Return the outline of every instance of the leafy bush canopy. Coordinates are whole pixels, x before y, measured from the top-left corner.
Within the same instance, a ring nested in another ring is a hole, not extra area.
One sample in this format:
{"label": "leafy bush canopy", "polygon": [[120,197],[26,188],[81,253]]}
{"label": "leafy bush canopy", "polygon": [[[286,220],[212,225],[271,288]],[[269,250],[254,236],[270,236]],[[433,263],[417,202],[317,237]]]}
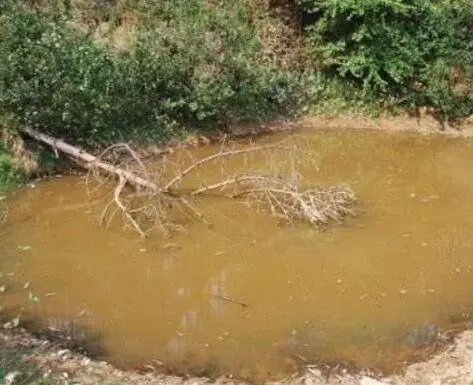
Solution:
{"label": "leafy bush canopy", "polygon": [[[84,0],[3,0],[0,5],[0,114],[13,113],[20,122],[59,137],[88,146],[129,139],[146,140],[166,139],[187,130],[205,130],[228,127],[234,123],[267,119],[278,114],[293,114],[307,109],[327,111],[332,105],[350,109],[378,105],[407,108],[432,107],[441,121],[452,121],[473,113],[473,8],[471,0],[294,0],[303,18],[305,40],[298,59],[297,32],[293,35],[263,6],[249,0],[125,0],[118,2],[103,0],[92,2]],[[101,29],[108,30],[108,41],[98,33]],[[121,29],[126,35],[116,34]]]}
{"label": "leafy bush canopy", "polygon": [[134,44],[125,51],[114,52],[70,25],[67,13],[48,12],[14,7],[2,16],[0,51],[4,53],[0,58],[0,107],[5,111],[17,114],[23,123],[57,136],[88,144],[120,140],[124,138],[147,139],[164,139],[185,129],[207,129],[242,121],[262,119],[276,113],[290,111],[299,96],[299,74],[272,66],[261,59],[261,43],[257,32],[253,26],[246,22],[244,10],[235,5],[223,7],[221,11],[215,12],[198,0],[187,0],[182,2],[161,1],[146,5],[160,15],[154,19],[148,12],[147,18],[134,29]]}
{"label": "leafy bush canopy", "polygon": [[318,68],[327,74],[358,83],[365,94],[375,95],[394,104],[411,107],[428,106],[435,108],[443,119],[451,120],[473,113],[472,77],[473,73],[473,9],[471,1],[428,0],[297,0],[306,20],[312,20],[306,27],[307,34],[312,56]]}

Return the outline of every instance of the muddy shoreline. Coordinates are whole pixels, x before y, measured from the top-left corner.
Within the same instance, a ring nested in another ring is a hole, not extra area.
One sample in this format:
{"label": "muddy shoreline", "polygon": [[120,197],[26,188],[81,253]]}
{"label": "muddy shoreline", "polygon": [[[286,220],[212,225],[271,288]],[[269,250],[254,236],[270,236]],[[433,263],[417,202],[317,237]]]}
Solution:
{"label": "muddy shoreline", "polygon": [[290,121],[281,120],[270,124],[237,127],[232,135],[238,138],[244,138],[245,136],[270,134],[276,132],[287,132],[305,129],[309,130],[326,129],[372,130],[379,130],[389,132],[411,132],[423,134],[453,137],[473,137],[473,116],[465,119],[455,127],[449,126],[442,127],[441,123],[427,114],[422,114],[418,117],[414,117],[409,115],[382,115],[376,118],[354,115],[326,116],[304,116],[298,119]]}
{"label": "muddy shoreline", "polygon": [[[83,384],[94,384],[113,381],[125,384],[199,384],[211,382],[221,384],[242,384],[246,383],[232,378],[223,377],[211,381],[205,378],[169,376],[150,371],[144,374],[134,371],[122,371],[104,362],[94,361],[79,353],[69,351],[59,344],[35,337],[23,330],[15,330],[0,332],[0,343],[3,348],[25,348],[33,352],[25,355],[25,359],[40,366],[44,373],[65,383],[76,382]],[[318,385],[344,385],[359,384],[366,385],[380,383],[397,385],[406,384],[471,384],[473,380],[473,331],[466,331],[458,334],[452,342],[442,347],[430,360],[410,365],[399,374],[376,380],[370,378],[368,373],[350,374],[354,372],[342,369],[330,370],[321,366],[307,366],[303,373],[295,374],[286,380],[267,383],[292,384],[304,383]],[[237,128],[232,136],[236,139],[279,132],[335,128],[357,130],[375,129],[390,132],[410,131],[423,134],[456,137],[473,137],[473,119],[468,120],[458,129],[451,128],[441,131],[439,123],[428,117],[418,119],[406,117],[395,117],[372,119],[345,116],[332,118],[312,117],[305,117],[293,122],[280,122],[270,125]],[[170,148],[183,145],[193,147],[221,140],[222,136],[217,135],[210,138],[198,137],[190,137],[187,141],[171,144]],[[159,155],[161,150],[149,151],[154,155]]]}
{"label": "muddy shoreline", "polygon": [[[201,377],[164,375],[152,372],[142,373],[135,371],[126,371],[120,370],[105,362],[92,360],[84,355],[61,348],[57,345],[48,341],[36,338],[24,330],[19,329],[0,332],[0,349],[16,349],[24,351],[23,360],[39,367],[45,378],[49,378],[64,384],[77,383],[87,385],[107,383],[114,383],[128,385],[188,384],[197,385],[210,383],[243,385],[249,382],[223,376],[213,380]],[[281,381],[269,381],[264,384],[273,385],[281,384],[288,385],[302,384],[321,385],[381,385],[385,384],[398,385],[423,385],[442,384],[471,385],[473,378],[473,331],[466,331],[459,334],[451,344],[427,361],[410,365],[400,373],[389,377],[379,378],[369,373],[363,372],[352,374],[345,370],[339,370],[328,374],[314,365],[308,365],[302,373],[297,373]]]}

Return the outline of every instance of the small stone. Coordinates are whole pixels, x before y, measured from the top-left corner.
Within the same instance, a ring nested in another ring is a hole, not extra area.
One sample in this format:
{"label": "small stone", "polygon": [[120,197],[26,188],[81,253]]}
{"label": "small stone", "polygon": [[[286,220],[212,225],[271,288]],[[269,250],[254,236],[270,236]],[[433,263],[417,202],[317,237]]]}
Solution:
{"label": "small stone", "polygon": [[399,294],[403,296],[407,294],[408,294],[408,290],[404,289],[401,289],[399,292]]}
{"label": "small stone", "polygon": [[21,373],[17,371],[15,371],[7,374],[4,378],[4,384],[7,385],[13,385],[16,381],[17,377],[21,375]]}
{"label": "small stone", "polygon": [[373,379],[369,377],[363,377],[360,381],[360,385],[387,385],[386,383]]}
{"label": "small stone", "polygon": [[342,284],[343,281],[340,279],[338,279],[337,282],[337,284]]}
{"label": "small stone", "polygon": [[147,252],[147,249],[145,248],[140,248],[139,251],[143,253]]}
{"label": "small stone", "polygon": [[417,197],[416,193],[411,193],[410,196],[410,198],[416,198]]}
{"label": "small stone", "polygon": [[65,355],[69,353],[69,350],[65,349],[61,350],[60,350],[55,354],[60,357]]}

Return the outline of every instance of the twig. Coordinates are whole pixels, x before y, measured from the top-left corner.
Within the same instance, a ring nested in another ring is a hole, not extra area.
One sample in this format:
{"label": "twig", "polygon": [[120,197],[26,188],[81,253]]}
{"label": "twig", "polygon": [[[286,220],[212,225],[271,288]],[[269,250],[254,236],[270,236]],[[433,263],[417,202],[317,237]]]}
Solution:
{"label": "twig", "polygon": [[249,305],[245,303],[229,298],[218,294],[214,294],[213,296],[218,299],[220,299],[224,301],[236,304],[241,306],[245,308],[249,307]]}

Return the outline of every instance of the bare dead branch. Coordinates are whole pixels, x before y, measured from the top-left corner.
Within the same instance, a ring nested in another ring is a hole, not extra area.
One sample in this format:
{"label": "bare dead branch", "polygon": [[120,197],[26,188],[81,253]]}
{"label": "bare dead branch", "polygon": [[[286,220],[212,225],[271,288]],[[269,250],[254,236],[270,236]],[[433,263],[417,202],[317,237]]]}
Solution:
{"label": "bare dead branch", "polygon": [[[333,221],[339,222],[345,217],[354,214],[352,206],[356,199],[355,194],[346,186],[341,185],[324,188],[313,188],[305,185],[299,167],[306,162],[312,166],[313,160],[312,154],[305,154],[297,149],[296,145],[289,146],[284,143],[248,147],[241,149],[226,149],[227,144],[223,142],[219,152],[200,159],[194,159],[190,153],[184,153],[190,164],[181,171],[179,161],[173,162],[165,155],[161,160],[161,169],[152,174],[137,154],[125,143],[113,144],[96,157],[62,141],[28,128],[23,128],[23,132],[76,159],[98,179],[101,170],[118,179],[113,194],[113,199],[105,206],[100,219],[101,223],[109,225],[117,212],[121,212],[126,222],[143,237],[155,226],[166,232],[174,226],[171,213],[176,208],[203,222],[208,222],[203,213],[193,204],[192,199],[215,191],[235,199],[242,198],[249,203],[268,211],[274,216],[287,222],[304,221],[314,226],[325,225]],[[208,184],[202,183],[199,187],[187,190],[175,188],[190,174],[209,163],[221,160],[221,179]],[[230,176],[224,160],[244,154],[244,163],[247,168],[250,164],[247,156],[254,153],[262,153],[270,170],[259,173],[242,170]],[[274,149],[283,150],[287,153],[282,162],[276,159],[273,153]],[[127,184],[137,187],[138,193],[132,194],[124,190]]]}
{"label": "bare dead branch", "polygon": [[138,224],[129,213],[127,209],[123,204],[120,199],[120,195],[127,182],[125,178],[121,177],[119,183],[116,188],[114,194],[114,201],[116,204],[122,211],[125,216],[128,220],[133,226],[136,231],[141,235],[139,236],[145,237],[145,234],[141,228]]}
{"label": "bare dead branch", "polygon": [[224,180],[214,184],[208,186],[204,186],[195,190],[190,193],[191,196],[193,196],[209,192],[213,190],[222,189],[229,186],[229,185],[233,185],[250,181],[259,181],[268,179],[264,176],[250,175],[252,176],[239,176]]}
{"label": "bare dead branch", "polygon": [[223,159],[221,158],[231,157],[242,154],[246,154],[252,152],[258,152],[266,150],[271,149],[277,148],[277,145],[267,145],[247,148],[245,149],[237,150],[221,151],[205,158],[199,160],[193,163],[185,169],[177,174],[172,180],[165,184],[161,191],[165,192],[171,190],[172,187],[180,181],[187,175],[196,169],[202,166],[207,163],[211,162],[217,159]]}
{"label": "bare dead branch", "polygon": [[57,149],[79,161],[83,167],[88,169],[94,167],[100,168],[108,173],[113,174],[120,178],[121,177],[125,179],[125,183],[131,183],[131,184],[149,189],[153,191],[159,190],[155,183],[140,177],[128,171],[120,169],[119,167],[100,161],[94,156],[86,152],[68,144],[60,139],[57,139],[28,127],[22,127],[21,131],[35,139],[49,145],[54,149]]}

